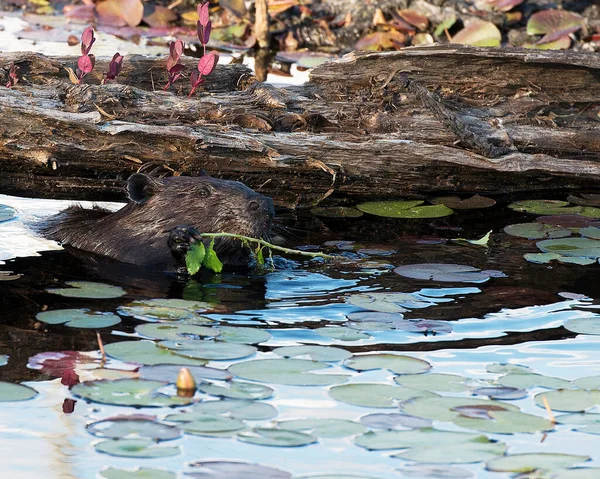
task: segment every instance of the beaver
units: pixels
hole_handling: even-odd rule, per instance
[[[239,182],[214,178],[206,174],[198,177],[175,177],[157,178],[141,173],[135,173],[127,180],[126,191],[130,201],[120,210],[113,212],[100,208],[86,209],[79,206],[72,206],[60,212],[38,226],[38,230],[46,237],[67,246],[127,263],[143,266],[157,266],[167,270],[181,270],[184,265],[185,255],[193,242],[201,240],[208,244],[210,240],[201,238],[199,233],[214,233],[225,232],[260,238],[268,238],[274,215],[274,208],[272,200]],[[243,246],[239,240],[218,237],[215,241],[215,251],[225,266],[234,268],[248,266],[251,256],[249,249]]]

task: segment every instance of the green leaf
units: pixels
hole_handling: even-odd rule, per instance
[[[186,262],[186,268],[189,274],[192,275],[196,274],[200,269],[204,260],[206,253],[205,245],[201,242],[197,242],[191,246],[190,250],[187,252],[185,260]]]
[[[223,263],[219,259],[214,249],[214,238],[210,244],[208,249],[205,254],[202,263],[202,265],[216,273],[220,273],[223,268]],[[186,261],[187,263],[187,256]]]
[[[257,263],[259,266],[263,266],[264,264],[264,260],[263,249],[265,248],[259,247],[256,251],[256,259]]]

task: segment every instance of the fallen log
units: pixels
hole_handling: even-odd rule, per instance
[[[447,193],[499,194],[593,187],[600,181],[600,57],[574,52],[492,49],[445,45],[409,48],[388,53],[354,53],[314,69],[309,83],[300,87],[279,88],[256,82],[250,72],[240,65],[219,66],[200,94],[187,99],[187,82],[179,81],[172,93],[157,89],[167,82],[162,61],[141,57],[129,58],[119,78],[124,84],[97,84],[109,60],[100,58],[85,85],[71,85],[64,67],[74,63],[74,58],[51,58],[29,53],[0,55],[0,64],[7,72],[12,64],[20,66],[21,81],[13,88],[0,90],[0,189],[2,193],[42,197],[109,200],[122,199],[121,182],[138,169],[147,171],[157,168],[176,174],[197,175],[204,169],[216,176],[239,180],[272,197],[280,204],[308,206],[324,201],[334,202]]]

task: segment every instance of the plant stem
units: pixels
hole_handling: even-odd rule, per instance
[[[280,251],[284,253],[304,256],[313,257],[318,257],[326,259],[332,259],[336,256],[319,252],[315,253],[282,247],[270,243],[264,240],[256,238],[230,233],[201,233],[201,237],[214,238],[225,237],[238,239],[259,244],[267,247],[270,249]]]

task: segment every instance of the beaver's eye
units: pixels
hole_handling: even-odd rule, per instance
[[[208,186],[202,186],[198,191],[198,195],[203,198],[208,197],[211,195],[212,191],[212,189]]]

